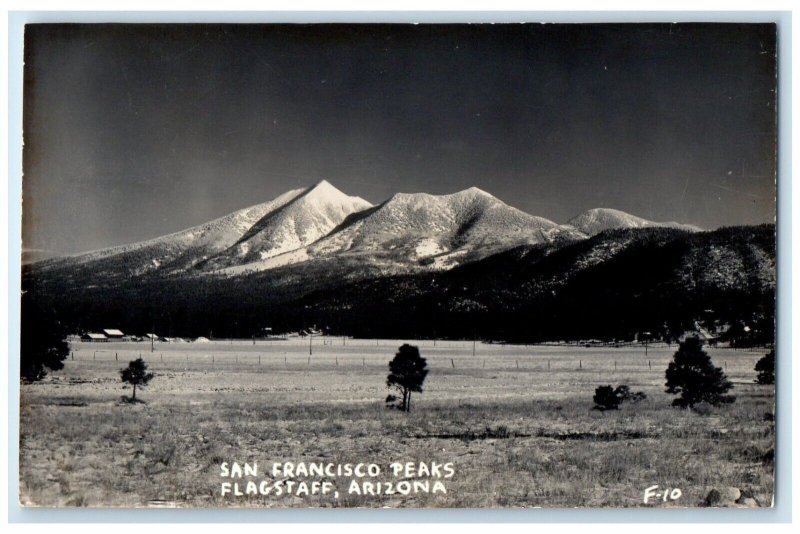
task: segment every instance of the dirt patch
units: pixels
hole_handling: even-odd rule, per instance
[[[515,431],[511,431],[503,426],[495,428],[488,427],[482,431],[467,430],[462,432],[418,435],[413,436],[418,439],[455,439],[467,442],[476,440],[497,439],[506,439],[520,437],[531,437],[531,434],[520,433]]]
[[[554,433],[543,430],[539,430],[534,436],[555,439],[561,441],[569,441],[573,440],[582,441],[615,441],[636,439],[657,438],[658,436],[636,431],[597,432],[580,432]]]

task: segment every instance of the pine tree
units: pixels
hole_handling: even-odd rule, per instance
[[[679,350],[675,354],[666,371],[666,393],[681,395],[672,402],[672,406],[683,407],[692,407],[697,404],[703,402],[713,405],[733,402],[736,397],[724,394],[734,387],[720,367],[715,367],[707,353],[703,350],[701,340],[696,337],[690,337],[680,344]]]
[[[57,318],[54,312],[43,308],[33,302],[30,296],[24,294],[21,301],[20,370],[22,380],[26,382],[34,382],[45,377],[48,369],[53,370],[61,370],[64,366],[63,362],[69,354],[69,346],[65,340],[67,333],[66,328]]]
[[[406,412],[410,411],[411,392],[422,392],[422,385],[427,375],[426,360],[420,356],[418,347],[404,344],[399,349],[394,358],[389,364],[390,373],[387,378],[387,388],[395,387],[401,395],[399,410]],[[396,399],[391,394],[387,399],[388,403]]]
[[[773,349],[756,363],[754,370],[757,371],[758,375],[756,381],[757,383],[766,385],[775,383],[775,351]]]
[[[121,379],[124,382],[131,384],[133,387],[133,391],[131,401],[136,401],[136,391],[137,385],[144,388],[154,376],[153,373],[147,373],[148,366],[141,357],[130,362],[128,367],[120,371]]]

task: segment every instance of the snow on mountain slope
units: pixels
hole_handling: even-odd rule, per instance
[[[90,266],[101,271],[118,271],[114,274],[140,274],[160,268],[184,269],[233,245],[257,222],[266,215],[285,205],[304,193],[307,189],[296,189],[287,192],[270,201],[243,209],[203,224],[184,230],[142,242],[108,248],[41,263],[40,267],[44,270]]]
[[[346,251],[364,253],[387,252],[414,260],[446,253],[459,249],[475,250],[482,247],[494,249],[507,247],[511,243],[537,243],[551,240],[564,231],[562,227],[544,218],[532,216],[507,205],[486,192],[474,187],[454,194],[437,196],[423,193],[411,194],[397,194],[369,214],[311,246],[310,251],[317,254]]]
[[[667,227],[692,231],[701,231],[699,227],[673,222],[653,222],[627,213],[619,210],[606,208],[591,209],[579,215],[568,221],[567,225],[571,226],[590,237],[609,229],[632,228],[659,227]]]
[[[426,270],[446,270],[522,245],[582,240],[611,228],[669,227],[694,230],[699,228],[675,223],[656,223],[617,210],[607,209],[589,210],[563,225],[525,213],[474,187],[450,195],[412,194],[398,193],[376,207],[362,198],[346,195],[324,180],[311,187],[289,191],[271,201],[244,209],[189,229],[146,241],[37,263],[32,267],[35,271],[52,272],[68,283],[85,284],[107,281],[118,282],[132,277],[154,273],[173,276],[221,273],[230,276],[303,264],[303,269],[340,272],[358,277],[365,272],[388,274]],[[589,263],[600,261],[621,247],[616,245],[614,249],[600,251],[582,260]]]
[[[565,227],[543,218],[532,216],[509,206],[476,187],[448,195],[412,194],[398,193],[379,206],[353,215],[333,232],[307,247],[307,254],[289,254],[279,264],[284,265],[312,259],[343,255],[350,257],[357,256],[374,265],[382,265],[391,271],[423,266],[430,268],[449,268],[465,261],[471,261],[514,246],[552,241],[559,237],[585,238],[571,227]],[[275,261],[254,262],[247,267],[256,270],[266,270],[276,265]],[[240,272],[241,268],[225,271],[231,274]]]
[[[677,274],[687,289],[694,290],[699,286],[719,288],[725,290],[744,290],[748,287],[767,288],[774,288],[776,283],[776,270],[774,254],[770,254],[762,245],[731,240],[713,243],[704,248],[689,250]]]
[[[323,180],[281,207],[267,214],[257,222],[229,248],[206,262],[203,268],[212,270],[267,260],[276,256],[299,249],[325,236],[344,221],[348,215],[373,207],[370,203],[360,198],[346,195],[327,182]]]

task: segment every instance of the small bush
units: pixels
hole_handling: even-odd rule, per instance
[[[619,405],[622,401],[612,386],[607,385],[597,387],[593,399],[595,405],[594,409],[603,411],[608,410],[614,410],[618,409]]]
[[[640,391],[638,392],[631,392],[629,386],[625,385],[621,385],[616,388],[615,393],[620,399],[622,401],[628,401],[634,403],[639,402],[643,400],[647,397],[645,393]]]
[[[767,385],[775,383],[775,351],[773,349],[758,361],[753,369],[758,373],[756,381],[759,384]]]
[[[632,392],[628,385],[620,385],[615,389],[609,385],[597,387],[593,399],[595,404],[594,408],[601,411],[618,409],[619,405],[623,402],[629,402],[636,403],[647,398],[645,392]]]

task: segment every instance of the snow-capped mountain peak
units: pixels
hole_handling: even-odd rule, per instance
[[[42,263],[43,269],[78,268],[94,269],[118,276],[139,275],[157,270],[166,273],[179,273],[189,269],[212,270],[222,267],[260,260],[308,245],[328,233],[352,213],[371,207],[370,203],[358,197],[349,197],[323,179],[312,187],[291,190],[270,201],[245,208],[211,221],[191,228],[142,242],[99,250]]]
[[[176,232],[144,241],[87,252],[63,258],[58,258],[41,263],[44,269],[64,267],[72,268],[83,265],[113,271],[118,270],[120,274],[140,274],[160,268],[185,269],[223,250],[237,242],[254,224],[268,214],[290,203],[304,193],[305,189],[294,189],[280,195],[272,200],[245,208],[207,222]]]
[[[329,182],[323,179],[315,185],[308,188],[302,195],[307,199],[318,202],[337,203],[347,202],[356,199],[366,202],[358,197],[352,197],[347,195],[338,189]]]
[[[175,276],[190,272],[196,275],[222,273],[230,275],[287,266],[295,263],[337,261],[350,262],[354,269],[370,268],[386,274],[433,269],[444,270],[519,246],[583,239],[609,229],[624,228],[669,227],[695,231],[700,229],[688,225],[653,222],[615,209],[599,208],[586,211],[564,225],[520,211],[475,186],[443,196],[424,193],[398,193],[376,206],[359,197],[346,195],[325,179],[312,186],[289,191],[268,202],[249,207],[192,228],[143,242],[42,262],[41,270],[61,269],[69,278],[79,271],[92,278],[117,280],[152,273]]]
[[[447,268],[515,246],[549,241],[564,233],[578,234],[571,228],[567,229],[541,217],[534,217],[508,205],[489,194],[475,187],[445,195],[435,195],[424,193],[397,193],[383,203],[352,218],[333,232],[306,248],[301,253],[293,252],[282,259],[289,263],[323,257],[340,256],[355,257],[391,271],[421,268]],[[283,262],[276,259],[253,268],[269,268]]]
[[[232,246],[227,250],[210,259],[203,265],[203,269],[217,269],[265,260],[306,246],[328,234],[350,215],[371,207],[370,203],[359,197],[351,197],[342,192],[325,180],[322,180],[279,209],[267,214],[258,221]]]
[[[666,227],[694,231],[701,231],[699,227],[673,222],[654,222],[616,209],[606,208],[594,208],[586,211],[571,219],[567,224],[589,236],[593,236],[610,229],[661,227]]]
[[[493,198],[497,198],[492,195],[484,190],[479,188],[475,186],[473,186],[453,194],[458,195],[482,195]]]

